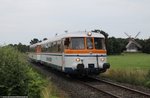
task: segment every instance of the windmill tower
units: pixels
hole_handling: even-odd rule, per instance
[[[126,33],[125,33],[128,37],[129,41],[127,45],[126,46],[126,52],[138,52],[138,49],[141,49],[142,47],[139,43],[135,41],[135,40],[140,33],[141,32],[137,33],[137,34],[134,38],[130,36]]]

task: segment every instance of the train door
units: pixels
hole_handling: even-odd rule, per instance
[[[91,64],[87,64],[88,66],[88,68],[93,68],[98,67],[98,62],[99,64],[98,59],[98,55],[95,50],[94,39],[93,37],[86,37],[86,42],[85,40],[86,44],[86,48],[89,52],[90,56],[88,57],[90,57],[89,62],[91,62]]]
[[[38,63],[41,59],[41,54],[40,56],[41,50],[41,45],[37,45],[36,47],[35,54],[35,58]]]
[[[65,39],[62,39],[61,42],[61,47],[62,59],[62,71],[64,71],[65,64],[64,51],[64,43]]]
[[[62,41],[62,45],[61,43],[62,47],[62,71],[64,71],[66,66],[67,66],[66,64],[66,60],[67,61],[65,56],[66,54],[65,53],[65,49],[69,49],[70,45],[70,38],[63,38]]]
[[[96,59],[97,57],[97,65],[100,65],[97,67],[103,68],[103,63],[107,62],[105,61],[106,59],[107,58],[102,55],[106,55],[106,51],[105,40],[104,38],[94,38],[94,45],[95,49],[97,52]]]

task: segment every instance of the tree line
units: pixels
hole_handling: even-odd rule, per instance
[[[122,38],[109,37],[107,40],[107,53],[110,55],[120,54],[126,50],[126,46],[128,43],[128,39]],[[139,49],[141,52],[150,54],[150,38],[148,39],[135,39],[135,41],[139,43],[142,47],[142,49]],[[9,46],[11,46],[15,48],[21,52],[22,52],[24,53],[29,51],[29,45],[24,45],[20,43],[18,44],[9,44]],[[42,41],[40,40],[39,40],[36,38],[34,38],[34,39],[30,41],[30,45],[40,42]],[[47,40],[47,38],[42,39],[45,40]]]
[[[128,40],[130,39],[119,38],[112,37],[108,38],[108,40],[107,45],[108,43],[107,48],[107,50],[108,54],[112,55],[111,54],[113,55],[116,54],[120,54],[126,50],[126,45],[128,44]],[[141,52],[150,54],[150,38],[148,39],[136,39],[134,40],[142,46],[142,49],[139,49],[140,52],[141,50]]]

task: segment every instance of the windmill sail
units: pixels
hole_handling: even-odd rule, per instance
[[[130,36],[126,33],[125,33],[129,38],[128,37],[129,41],[127,45],[126,44],[126,48],[127,50],[125,51],[130,52],[138,52],[138,49],[141,49],[142,47],[139,43],[135,41],[136,40],[134,39],[138,37],[137,36],[141,33],[139,32],[135,37],[135,38],[130,38],[132,37]]]
[[[135,37],[136,39],[137,37],[140,33],[139,31],[138,33]]]

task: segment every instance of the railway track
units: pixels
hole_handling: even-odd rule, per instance
[[[147,93],[137,90],[124,86],[111,82],[104,80],[99,79],[97,78],[89,77],[85,79],[80,79],[79,82],[89,87],[90,88],[91,88],[100,92],[102,92],[112,97],[113,98],[150,98],[150,94],[148,93]]]
[[[105,95],[108,96],[103,98],[150,98],[150,94],[148,93],[147,93],[140,91],[124,86],[114,83],[110,82],[111,81],[102,80],[98,78],[92,77],[85,77],[87,78],[82,78],[78,79],[80,78],[75,79],[73,78],[69,78],[73,81],[81,82],[79,83],[82,84],[95,91],[99,92],[104,93],[104,97]],[[49,73],[48,67],[41,66],[37,66],[35,67],[39,69],[37,70],[41,70],[41,68],[43,72],[42,73],[50,74]],[[64,79],[65,77],[67,78],[69,77],[64,76],[66,75],[61,74],[61,75]],[[51,71],[53,71],[52,69]],[[54,72],[55,74],[55,71]]]
[[[106,93],[102,93],[95,91],[92,90],[88,87],[78,82],[78,79],[74,78],[76,77],[71,77],[55,70],[54,70],[51,68],[50,67],[41,65],[42,64],[31,63],[32,67],[40,73],[47,77],[51,79],[52,82],[54,82],[54,84],[58,86],[59,89],[63,89],[63,91],[65,91],[68,95],[69,97],[67,98],[110,98],[110,95],[104,94]]]

